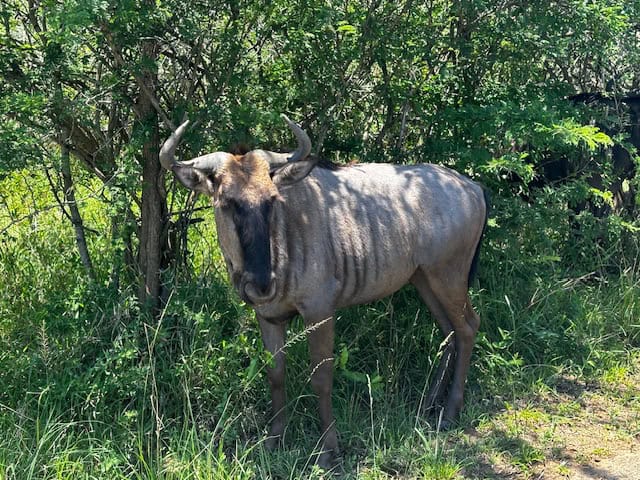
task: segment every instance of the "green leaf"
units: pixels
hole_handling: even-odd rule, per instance
[[[564,120],[560,123],[555,123],[550,127],[538,124],[535,130],[541,133],[548,133],[564,142],[566,144],[572,146],[586,146],[588,150],[593,151],[602,146],[612,146],[614,141],[597,127],[592,125],[582,125],[578,123],[573,119],[569,118]]]
[[[347,34],[353,34],[357,33],[357,28],[354,26],[346,22],[342,21],[343,22],[338,22],[336,31],[341,32]]]

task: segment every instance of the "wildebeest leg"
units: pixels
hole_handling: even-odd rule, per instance
[[[472,350],[480,320],[471,305],[467,292],[467,277],[455,278],[449,271],[448,274],[439,274],[431,273],[427,274],[428,283],[433,293],[442,306],[453,328],[455,337],[455,367],[452,381],[450,387],[442,425],[443,430],[448,428],[456,419],[463,405],[464,387],[469,369]]]
[[[271,391],[272,407],[272,417],[269,432],[269,436],[266,441],[267,448],[273,449],[278,445],[282,438],[284,431],[286,418],[285,407],[286,400],[285,385],[285,350],[284,352],[286,321],[272,323],[257,315],[263,342],[265,349],[271,353],[273,357],[273,365],[267,368],[267,376]]]
[[[423,407],[429,410],[442,401],[448,385],[449,385],[454,366],[455,350],[454,340],[450,337],[453,328],[444,309],[434,294],[429,286],[426,275],[419,269],[410,280],[436,321],[445,339],[445,345],[435,373],[432,377],[428,392]]]
[[[311,319],[305,316],[305,325],[309,345],[311,368],[311,386],[318,397],[321,428],[321,452],[317,460],[318,465],[329,470],[334,464],[335,456],[338,452],[337,434],[332,409],[332,397],[334,358],[334,321],[333,314],[320,318]]]

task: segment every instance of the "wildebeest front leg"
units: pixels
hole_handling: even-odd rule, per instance
[[[273,357],[271,366],[267,368],[267,375],[271,391],[272,407],[272,416],[268,439],[266,441],[266,446],[271,449],[275,448],[281,440],[283,435],[286,421],[285,405],[286,401],[285,384],[285,337],[286,321],[276,323],[272,323],[258,316],[257,316],[265,349],[271,353]]]
[[[334,319],[332,314],[323,318],[311,320],[305,317],[305,325],[309,346],[311,366],[311,386],[318,397],[321,428],[321,452],[317,459],[318,465],[327,470],[334,466],[335,456],[339,453],[335,423],[332,408],[333,367],[334,361],[333,351],[334,347]]]

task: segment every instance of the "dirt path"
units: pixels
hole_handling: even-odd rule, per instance
[[[464,433],[469,448],[474,448],[477,460],[463,470],[464,479],[513,479],[640,480],[640,367],[631,372],[622,368],[612,370],[597,384],[587,384],[570,377],[559,377],[553,387],[531,399],[519,401],[515,404],[509,405],[485,423]]]
[[[640,479],[640,452],[636,451],[615,455],[602,461],[596,460],[596,466],[587,465],[578,470],[574,468],[573,473],[576,474],[570,478],[577,480],[591,480],[595,479],[612,480],[636,480]]]

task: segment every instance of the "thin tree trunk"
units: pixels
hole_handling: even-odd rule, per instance
[[[114,253],[111,265],[110,282],[111,287],[116,291],[120,290],[121,278],[124,274],[124,282],[128,285],[133,285],[137,279],[138,265],[132,242],[132,224],[135,224],[135,218],[130,208],[130,204],[126,204],[123,208],[119,209],[111,219],[110,236],[111,234],[111,242],[114,247]]]
[[[145,133],[145,138],[142,148],[141,162],[142,166],[142,178],[141,225],[139,231],[138,269],[140,276],[138,295],[139,302],[157,313],[161,305],[161,272],[165,243],[164,238],[166,234],[165,224],[167,220],[166,192],[164,184],[164,172],[161,167],[158,156],[160,144],[158,112],[161,112],[156,93],[158,79],[155,67],[159,56],[159,44],[156,38],[148,37],[141,41],[141,68],[132,73],[139,88],[138,96],[133,108],[137,122]],[[125,70],[130,68],[122,53],[121,46],[116,42],[108,25],[104,24],[101,28],[111,49],[116,65]],[[148,8],[155,8],[154,0],[146,0]],[[169,124],[171,123],[165,114],[161,114]]]
[[[143,178],[139,262],[140,273],[142,277],[139,292],[139,299],[142,304],[147,305],[156,312],[160,306],[161,282],[161,268],[164,244],[163,239],[167,208],[166,203],[166,191],[164,185],[164,173],[159,162],[158,156],[160,139],[159,135],[158,114],[148,93],[156,91],[157,76],[150,67],[141,73],[139,79],[144,86],[139,93],[136,111],[139,121],[144,124],[147,135],[142,148],[142,174]],[[145,60],[142,64],[153,65],[157,61],[158,53],[158,45],[155,39],[144,40],[142,55]]]
[[[63,130],[60,138],[61,152],[61,171],[63,180],[65,205],[68,205],[71,222],[74,228],[76,239],[76,243],[82,263],[89,278],[95,280],[95,274],[87,245],[84,226],[82,218],[78,208],[75,196],[75,189],[71,172],[70,161],[70,150],[67,142],[68,138],[67,132]]]
[[[410,109],[409,100],[407,99],[404,104],[402,109],[401,122],[400,132],[396,143],[395,154],[395,158],[398,159],[402,157],[404,140],[406,132],[406,127],[407,117]],[[413,91],[412,93],[409,95],[413,95]]]

